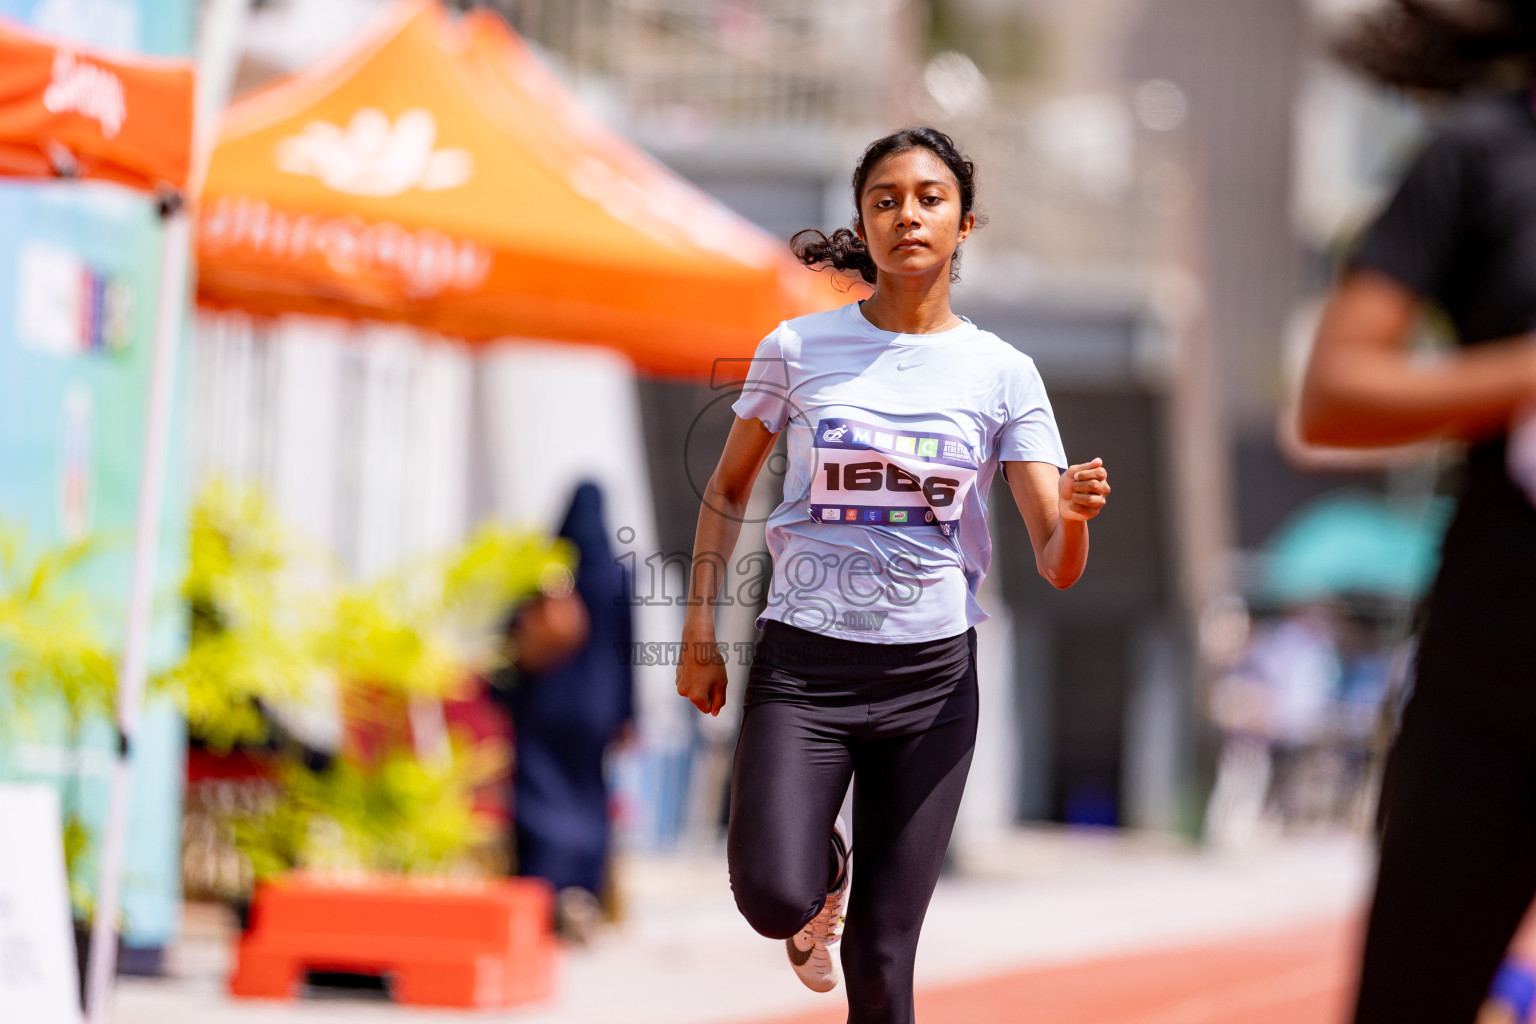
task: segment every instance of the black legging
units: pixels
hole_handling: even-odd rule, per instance
[[[1410,703],[1384,775],[1382,851],[1360,975],[1356,1024],[1472,1024],[1520,919],[1536,894],[1536,744],[1459,720],[1453,714],[1427,706],[1417,693]]]
[[[728,845],[731,884],[739,909],[757,932],[777,940],[793,936],[820,911],[831,872],[831,831],[850,779],[854,778],[852,886],[841,953],[851,1024],[913,1024],[913,969],[921,925],[942,866],[974,748],[977,725],[976,643],[974,629],[949,638],[912,643],[876,644],[823,636],[769,619],[755,649],[733,770]]]

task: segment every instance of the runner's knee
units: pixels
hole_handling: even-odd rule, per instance
[[[738,909],[748,922],[758,933],[770,938],[779,939],[789,938],[799,932],[816,913],[822,893],[818,890],[813,897],[808,898],[802,887],[795,886],[782,879],[755,877],[750,872],[732,871],[731,884]]]

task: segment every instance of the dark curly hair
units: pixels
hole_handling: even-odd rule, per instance
[[[960,152],[950,135],[931,127],[920,126],[901,130],[874,141],[866,148],[853,173],[852,186],[855,209],[855,226],[861,221],[860,205],[869,174],[878,163],[888,156],[920,148],[928,150],[944,162],[953,174],[959,186],[962,218],[973,210],[975,199],[975,165]],[[791,251],[803,264],[814,268],[829,266],[840,271],[857,270],[866,283],[873,284],[877,281],[877,268],[864,243],[852,229],[836,228],[830,236],[817,229],[807,229],[797,232],[790,240]],[[958,249],[950,261],[950,280],[959,280],[959,254]]]
[[[1343,63],[1383,84],[1449,96],[1529,82],[1536,71],[1536,3],[1531,0],[1395,0],[1392,4],[1360,16],[1350,30],[1332,44],[1333,52]]]

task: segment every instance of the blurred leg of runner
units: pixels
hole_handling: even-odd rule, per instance
[[[913,980],[918,939],[931,897],[938,882],[972,759],[977,727],[977,705],[973,668],[967,689],[948,698],[939,720],[922,733],[878,738],[863,742],[856,752],[854,811],[854,877],[841,954],[850,1007],[849,1024],[904,1024],[914,1018]]]
[[[1473,1024],[1505,952],[1536,890],[1536,748],[1465,730],[1446,714],[1415,714],[1410,701],[1402,732],[1388,762],[1383,794],[1385,816],[1380,867],[1366,938],[1355,1024]]]
[[[853,760],[843,723],[820,721],[803,707],[781,700],[754,701],[748,698],[734,760],[727,844],[731,887],[739,909],[752,927],[764,936],[781,940],[794,935],[820,911],[835,870],[831,837],[835,819],[853,774]],[[754,672],[767,661],[759,657]]]

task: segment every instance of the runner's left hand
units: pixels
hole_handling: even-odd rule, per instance
[[[1102,459],[1096,458],[1089,463],[1070,466],[1060,477],[1058,496],[1058,510],[1062,519],[1084,521],[1094,518],[1105,507],[1111,488],[1107,481],[1107,472]]]

